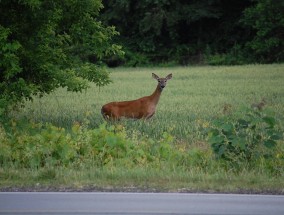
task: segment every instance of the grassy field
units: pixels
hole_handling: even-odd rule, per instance
[[[237,169],[215,158],[207,142],[207,135],[203,130],[210,126],[213,120],[231,114],[235,117],[243,117],[239,110],[265,99],[266,103],[265,109],[271,112],[279,124],[279,128],[283,134],[284,120],[284,64],[278,64],[274,65],[249,65],[245,66],[217,67],[206,66],[198,67],[146,68],[119,68],[110,70],[113,83],[108,86],[99,89],[92,85],[90,89],[82,93],[74,93],[68,92],[64,89],[58,89],[53,93],[42,98],[35,98],[33,102],[27,102],[24,108],[17,112],[11,113],[12,117],[18,119],[27,118],[34,122],[44,123],[48,122],[72,132],[75,125],[87,125],[88,129],[97,129],[104,121],[100,112],[102,105],[111,101],[133,100],[150,94],[155,90],[157,83],[152,77],[152,71],[163,78],[170,73],[174,75],[163,92],[155,114],[152,119],[146,121],[140,120],[123,120],[113,124],[123,129],[119,137],[124,141],[125,136],[133,142],[125,144],[132,150],[130,154],[126,152],[125,158],[114,160],[111,153],[107,157],[109,163],[90,166],[86,166],[84,162],[71,166],[65,165],[58,167],[47,166],[43,168],[20,169],[9,166],[0,169],[0,189],[12,190],[16,187],[26,187],[37,190],[62,189],[71,189],[144,190],[175,191],[236,192],[269,192],[284,193],[284,171],[283,167],[284,153],[283,140],[278,141],[277,151],[275,155],[278,158],[268,162],[259,159],[255,165],[245,162],[239,162]],[[57,146],[48,133],[59,132],[59,137],[66,134],[59,129],[49,128],[41,134],[45,137],[34,136],[30,139],[26,137],[18,142],[25,143],[29,141],[39,142],[48,140],[47,144]],[[71,145],[81,141],[85,143],[99,132],[96,130],[92,133],[75,133],[73,140],[67,135]],[[144,155],[140,156],[140,149],[144,150],[145,154],[150,153],[150,162],[146,162]],[[128,162],[132,156],[142,158],[133,164]],[[115,132],[108,135],[116,139]],[[155,145],[159,145],[158,155],[156,150]]]
[[[225,67],[184,67],[162,68],[122,68],[110,70],[113,83],[106,87],[100,89],[93,86],[84,93],[72,93],[68,92],[64,89],[60,89],[53,93],[40,99],[36,98],[34,102],[26,104],[26,107],[19,113],[20,117],[25,116],[39,122],[51,122],[59,126],[66,127],[70,126],[76,121],[83,122],[87,115],[90,120],[90,126],[96,127],[102,123],[103,119],[100,112],[102,105],[111,101],[118,101],[131,100],[152,94],[156,87],[157,81],[151,78],[153,72],[163,77],[170,73],[173,73],[173,79],[169,81],[167,86],[163,92],[154,117],[148,121],[136,121],[130,120],[122,121],[123,125],[127,127],[129,132],[140,132],[154,138],[159,137],[164,131],[168,132],[178,139],[191,143],[198,140],[201,134],[198,133],[198,127],[223,114],[223,110],[225,106],[229,106],[231,111],[235,111],[243,107],[250,107],[251,104],[260,102],[264,97],[266,101],[266,108],[272,109],[282,121],[284,114],[284,64],[279,65],[256,65]]]

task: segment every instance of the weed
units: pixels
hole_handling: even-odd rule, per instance
[[[275,117],[268,112],[263,112],[246,108],[239,115],[243,116],[239,118],[229,115],[219,118],[213,121],[211,127],[208,131],[208,140],[217,158],[223,159],[234,164],[241,163],[241,161],[248,162],[263,159],[276,159],[277,140],[278,141],[283,139],[282,132],[279,127],[279,125]]]

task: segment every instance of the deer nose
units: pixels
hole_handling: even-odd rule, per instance
[[[164,88],[166,86],[162,85],[161,84],[161,88]]]

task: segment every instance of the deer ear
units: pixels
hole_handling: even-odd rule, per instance
[[[152,77],[157,80],[160,78],[156,75],[157,74],[152,73]]]
[[[172,79],[172,74],[170,74],[166,76],[167,81],[168,80]]]

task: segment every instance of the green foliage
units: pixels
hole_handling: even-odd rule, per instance
[[[26,1],[14,1],[4,0],[0,2],[0,73],[0,115],[11,103],[20,102],[24,99],[31,99],[33,94],[40,94],[49,93],[60,86],[72,91],[80,91],[87,88],[89,80],[99,86],[104,86],[110,82],[108,74],[101,62],[104,57],[110,56],[118,54],[122,54],[121,47],[112,43],[112,37],[118,34],[113,27],[105,27],[97,18],[102,5],[100,0],[74,1],[62,0],[56,0],[48,1],[42,0]]]
[[[261,158],[275,158],[276,154],[275,152],[278,140],[282,140],[283,136],[281,131],[274,116],[270,114],[253,110],[246,110],[240,114],[243,116],[235,120],[232,116],[227,116],[213,121],[212,125],[208,132],[209,141],[216,156],[219,158],[230,161],[252,161]]]
[[[98,128],[89,130],[77,123],[75,123],[69,132],[62,128],[56,127],[50,124],[41,125],[43,124],[28,123],[24,121],[16,122],[12,121],[0,129],[0,144],[1,148],[0,157],[0,166],[5,167],[28,168],[32,169],[62,167],[73,167],[77,168],[90,166],[113,166],[122,165],[127,167],[131,167],[143,165],[153,165],[157,166],[160,162],[169,161],[176,163],[175,158],[181,153],[173,145],[173,137],[165,132],[162,138],[157,142],[150,139],[143,138],[138,141],[127,137],[126,132],[124,127],[120,125],[110,126],[103,124]]]
[[[270,148],[263,145],[254,149],[253,156],[248,162],[236,154],[235,160],[217,159],[204,132],[211,125],[211,121],[221,114],[233,114],[218,120],[228,124],[237,124],[239,119],[250,121],[250,116],[246,115],[247,111],[235,113],[241,105],[249,105],[265,97],[267,102],[264,109],[272,109],[276,115],[264,111],[261,117],[270,116],[276,120],[274,130],[283,132],[284,101],[283,97],[284,85],[282,84],[284,76],[282,64],[256,65],[216,67],[209,66],[195,67],[147,68],[119,68],[112,70],[111,77],[117,81],[100,91],[93,84],[92,88],[82,93],[69,92],[65,89],[58,89],[49,95],[26,102],[25,107],[16,112],[10,113],[15,120],[4,123],[0,130],[0,187],[32,185],[37,188],[49,183],[50,187],[76,187],[81,190],[82,185],[92,186],[119,187],[162,187],[173,186],[190,190],[211,190],[232,192],[231,186],[239,193],[240,189],[255,190],[280,190],[283,185],[284,148],[283,139],[276,141],[277,145]],[[118,123],[100,124],[104,121],[99,110],[104,103],[115,100],[130,100],[152,93],[156,86],[150,79],[153,71],[162,76],[174,72],[174,81],[169,84],[163,93],[155,116],[150,120],[122,120]],[[269,127],[269,121],[274,124],[273,119],[260,119],[263,129],[257,128],[264,137],[267,133],[265,127]],[[254,131],[238,127],[239,131],[252,135]],[[35,121],[38,123],[27,123],[27,121]]]
[[[214,173],[215,168],[224,169],[220,163],[229,165],[225,168],[235,169],[235,161],[239,162],[241,172],[245,167],[248,171],[252,169],[259,172],[270,170],[273,174],[283,174],[283,140],[277,140],[277,145],[270,148],[265,146],[263,142],[268,134],[268,130],[279,131],[283,133],[283,98],[282,93],[284,89],[283,80],[283,65],[275,64],[271,65],[257,65],[214,67],[135,68],[118,68],[111,73],[116,82],[109,86],[100,90],[94,87],[82,93],[67,92],[66,89],[59,89],[53,93],[26,103],[24,108],[12,115],[15,119],[12,125],[4,124],[5,129],[1,134],[0,144],[3,163],[8,166],[18,165],[17,160],[11,161],[12,153],[23,153],[22,149],[17,149],[15,145],[33,145],[41,161],[40,168],[67,168],[74,169],[92,166],[96,169],[110,169],[118,167],[128,169],[137,167],[147,169],[152,167],[160,171],[164,169],[172,170],[193,171],[192,169]],[[100,111],[101,106],[109,101],[134,99],[152,93],[156,86],[150,79],[153,70],[162,76],[175,71],[174,81],[169,84],[163,93],[155,116],[150,120],[122,120],[117,124],[100,126],[103,121]],[[215,159],[214,153],[207,141],[207,135],[203,131],[212,125],[212,121],[217,115],[232,114],[218,120],[225,124],[233,125],[237,132],[234,137],[245,137],[252,143],[256,143],[252,137],[263,136],[262,142],[252,149],[252,155],[247,162],[244,150],[240,149],[240,154],[234,155],[235,149],[229,152],[233,155],[227,159]],[[261,116],[255,115],[252,110],[234,113],[244,104],[250,105],[252,102],[256,102],[263,97],[267,98],[265,108],[274,110],[275,115],[264,111]],[[260,117],[257,129],[237,127],[239,119],[251,121]],[[47,145],[52,152],[50,157],[40,152],[44,141],[51,141]],[[267,129],[269,120],[265,116],[274,118],[276,121],[273,129]],[[21,122],[22,117],[38,123],[28,125],[25,121]],[[32,168],[26,159],[24,167]],[[22,144],[17,143],[22,139],[28,139]],[[35,158],[35,164],[31,166],[39,166],[38,162]],[[45,138],[51,133],[53,137]],[[217,130],[222,128],[216,125]]]
[[[125,65],[137,65],[132,61],[146,64],[150,63],[155,64],[170,62],[175,62],[182,65],[194,64],[227,65],[231,65],[253,63],[262,63],[283,62],[283,21],[284,17],[283,12],[283,0],[234,0],[228,1],[210,0],[188,1],[180,0],[174,1],[168,0],[156,1],[142,0],[138,2],[129,0],[117,1],[113,0],[104,1],[105,8],[103,11],[101,19],[108,24],[115,25],[121,34],[121,36],[116,38],[134,55],[129,55],[130,59],[126,59]],[[206,48],[210,47],[211,53],[209,56]],[[140,61],[136,57],[143,57]]]
[[[205,52],[205,60],[207,64],[212,65],[241,65],[250,63],[252,59],[251,60],[247,54],[246,55],[244,49],[239,45],[235,45],[231,50],[226,53],[223,54],[213,53],[212,52],[208,46]]]
[[[133,67],[140,66],[148,65],[150,64],[149,60],[145,54],[141,54],[137,52],[132,52],[128,50],[125,53],[125,66],[129,66]]]
[[[224,54],[217,54],[211,55],[211,54],[207,56],[207,63],[210,65],[225,65],[226,63],[226,55]]]
[[[136,135],[128,135],[124,126],[120,124],[107,125],[106,123],[102,124],[98,128],[88,129],[86,124],[81,125],[76,122],[70,131],[50,124],[31,123],[24,120],[17,122],[13,120],[0,127],[0,167],[5,168],[40,170],[41,172],[39,176],[47,179],[56,177],[56,168],[78,169],[99,168],[122,168],[131,169],[139,167],[144,168],[148,167],[156,169],[160,171],[165,168],[169,168],[173,170],[177,168],[187,171],[194,169],[198,169],[204,171],[211,171],[217,167],[222,169],[222,163],[215,159],[207,143],[197,143],[191,146],[184,143],[177,143],[174,137],[167,132],[163,132],[160,139],[154,140],[146,136],[140,136],[138,140]],[[234,122],[222,120],[216,121],[214,127],[209,130],[209,141],[215,154],[230,164],[245,160],[250,162],[250,168],[263,168],[262,171],[267,171],[272,174],[279,175],[283,174],[281,167],[284,161],[283,153],[283,149],[279,148],[276,141],[282,139],[282,135],[277,129],[277,125],[276,121],[273,117],[253,112],[249,112],[246,118],[239,119]]]
[[[241,20],[242,23],[247,26],[252,30],[256,32],[252,40],[247,42],[246,44],[250,49],[251,55],[259,62],[266,63],[279,62],[283,62],[284,58],[284,43],[283,39],[284,19],[283,10],[284,12],[284,2],[280,0],[256,0],[254,5],[244,10],[244,15]]]
[[[28,86],[23,78],[19,78],[18,80],[14,80],[12,83],[8,81],[11,80],[20,73],[21,73],[22,69],[20,65],[20,59],[18,55],[17,57],[17,53],[21,48],[21,44],[17,41],[9,41],[7,37],[11,34],[10,30],[0,25],[0,60],[1,58],[0,65],[0,106],[0,116],[3,114],[10,102],[16,102],[19,96],[29,97],[34,86]]]
[[[233,111],[244,104],[249,105],[253,103],[258,103],[261,98],[267,98],[267,106],[275,111],[276,115],[283,127],[284,105],[284,100],[283,95],[284,87],[283,83],[284,77],[284,64],[275,64],[271,65],[259,65],[227,66],[217,67],[213,66],[189,67],[175,67],[159,68],[155,67],[143,68],[121,68],[111,69],[111,78],[116,81],[110,85],[99,90],[94,86],[82,93],[67,92],[66,89],[59,89],[52,93],[41,98],[35,98],[33,102],[27,101],[24,108],[17,112],[9,113],[16,118],[26,117],[31,120],[38,122],[49,122],[60,127],[70,128],[75,121],[83,122],[87,114],[91,115],[90,122],[90,127],[96,127],[104,121],[100,111],[102,105],[112,101],[132,100],[150,94],[154,91],[156,86],[155,81],[150,79],[152,72],[165,76],[170,73],[174,74],[174,81],[168,84],[164,91],[158,104],[156,113],[150,121],[132,120],[122,120],[121,122],[126,128],[127,133],[131,135],[133,130],[138,132],[142,135],[147,135],[153,139],[159,139],[165,130],[173,135],[179,140],[185,140],[189,143],[195,142],[204,137],[199,133],[199,128],[207,125],[212,119],[217,114],[223,111],[224,107],[228,103],[229,111]]]
[[[190,1],[186,2],[181,0],[177,1],[164,0],[162,1],[150,1],[146,0],[135,2],[127,0],[121,1],[104,1],[105,8],[102,15],[102,20],[108,24],[115,25],[121,34],[119,39],[124,46],[132,52],[143,56],[148,59],[142,63],[163,63],[169,61],[173,61],[185,64],[192,63],[191,56],[201,55],[204,51],[206,44],[213,43],[212,39],[221,38],[213,44],[217,46],[221,43],[224,43],[225,39],[219,31],[215,24],[218,19],[223,20],[219,22],[228,22],[226,15],[225,10],[233,10],[241,11],[245,4],[228,4],[226,8],[218,1],[209,1],[205,0],[199,1]],[[130,61],[137,61],[137,55],[130,55],[131,58]],[[226,28],[233,28],[232,19]],[[199,58],[197,63],[201,63]],[[195,58],[192,62],[196,63]],[[206,23],[210,20],[209,24]]]

